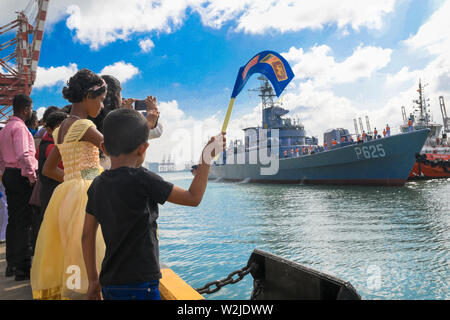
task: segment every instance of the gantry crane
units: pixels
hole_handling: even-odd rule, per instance
[[[439,99],[440,104],[441,112],[443,118],[444,130],[445,133],[450,133],[450,118],[447,114],[446,108],[443,96],[440,96]]]
[[[5,122],[12,111],[11,105],[14,96],[19,93],[31,94],[33,84],[35,80],[40,54],[46,19],[49,0],[30,0],[27,6],[24,10],[17,12],[17,18],[13,21],[3,26],[0,26],[0,39],[5,39],[6,41],[0,44],[0,122]]]

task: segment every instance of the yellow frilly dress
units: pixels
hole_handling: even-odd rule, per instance
[[[69,129],[61,144],[57,144],[58,128],[54,131],[53,136],[62,158],[64,166],[64,181],[55,190],[47,207],[37,240],[30,276],[32,291],[34,299],[83,299],[88,290],[88,281],[83,257],[81,240],[85,216],[85,210],[87,202],[87,193],[92,181],[102,170],[99,163],[99,149],[87,141],[80,141],[88,128],[95,125],[91,120],[81,119],[74,122]],[[97,233],[96,247],[98,272],[100,270],[105,251],[105,246],[100,227]]]

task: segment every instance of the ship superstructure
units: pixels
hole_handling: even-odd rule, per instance
[[[280,147],[276,152],[283,158],[289,158],[299,156],[311,152],[317,152],[319,148],[318,141],[316,137],[307,136],[304,126],[299,119],[285,117],[290,112],[283,108],[281,103],[275,101],[276,95],[268,80],[263,76],[259,76],[260,87],[251,90],[250,91],[258,92],[258,96],[261,98],[262,112],[261,126],[244,128],[245,141],[237,140],[230,143],[230,147],[227,151],[227,157],[244,152],[247,154],[246,160],[248,160],[248,154],[258,149],[262,146],[268,150],[268,154],[272,148],[272,144],[276,143]],[[277,130],[277,137],[272,136],[273,130]]]

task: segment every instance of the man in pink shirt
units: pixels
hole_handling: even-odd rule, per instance
[[[2,181],[5,188],[8,207],[8,223],[6,233],[6,252],[7,268],[4,276],[11,276],[15,275],[15,280],[20,281],[29,279],[30,268],[31,264],[31,237],[32,209],[29,204],[29,200],[32,192],[32,187],[36,180],[36,171],[38,167],[38,163],[35,157],[35,146],[33,137],[24,123],[31,117],[33,104],[32,99],[28,96],[23,94],[19,94],[14,97],[13,104],[13,110],[14,114],[9,120],[5,127],[0,132],[0,170],[3,174]]]

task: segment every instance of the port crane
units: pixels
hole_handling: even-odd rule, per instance
[[[47,14],[49,0],[30,0],[24,10],[17,12],[16,19],[0,27],[0,39],[2,39],[2,43],[0,43],[0,122],[6,122],[12,111],[11,107],[13,98],[16,94],[22,93],[30,95],[36,78],[36,74],[39,61]]]
[[[439,99],[442,116],[443,117],[444,131],[446,133],[450,133],[450,119],[447,114],[446,108],[443,96],[440,96]]]

